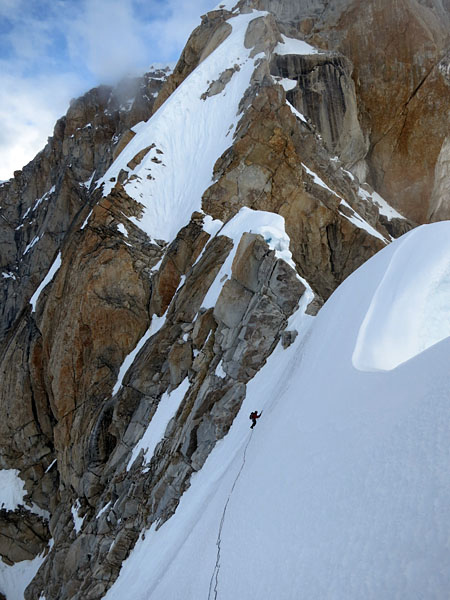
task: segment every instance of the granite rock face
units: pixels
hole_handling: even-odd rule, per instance
[[[26,560],[30,560],[42,552],[46,551],[49,538],[48,526],[44,519],[22,508],[15,511],[0,510],[0,553],[4,562],[10,565]]]
[[[347,169],[353,170],[363,182],[367,173],[364,161],[368,151],[368,142],[365,138],[358,119],[358,108],[352,75],[352,64],[344,56],[322,52],[324,53],[301,56],[297,55],[276,55],[271,68],[273,74],[296,81],[296,86],[286,93],[288,101],[312,122],[320,132],[327,150],[338,157]]]
[[[305,277],[319,296],[326,299],[341,281],[384,245],[383,236],[388,239],[389,235],[382,223],[375,206],[370,213],[359,198],[353,179],[340,168],[334,168],[326,148],[309,124],[298,120],[286,104],[286,94],[280,86],[266,85],[264,78],[246,99],[248,106],[239,126],[235,143],[215,165],[216,183],[207,190],[203,197],[203,209],[216,218],[227,220],[243,206],[278,213],[285,218],[287,232],[291,240],[291,249],[300,274]],[[342,212],[342,197],[347,198],[380,232],[380,237],[375,237],[345,218]],[[320,174],[321,185],[314,174]],[[355,212],[349,207],[350,215]]]
[[[125,81],[114,89],[104,86],[92,90],[79,99],[73,101],[66,115],[55,124],[54,133],[43,150],[21,171],[17,171],[12,179],[0,185],[0,205],[2,209],[0,223],[0,269],[2,276],[0,311],[0,329],[1,335],[12,331],[19,315],[47,272],[77,216],[89,207],[89,191],[95,187],[95,181],[102,176],[111,163],[115,151],[131,127],[140,121],[151,116],[155,99],[167,76],[166,70],[146,74],[142,79]]]
[[[386,244],[415,225],[394,211],[373,189],[415,221],[448,216],[448,70],[444,57],[449,6],[443,3],[371,0],[363,6],[353,1],[244,0],[236,9],[247,15],[254,7],[269,12],[249,22],[243,50],[256,60],[250,84],[240,102],[235,135],[216,162],[199,211],[169,240],[150,239],[140,226],[145,192],[133,199],[126,190],[131,177],[137,189],[141,180],[130,173],[157,150],[151,138],[127,157],[108,195],[96,183],[137,134],[131,127],[150,117],[231,34],[233,13],[222,8],[207,14],[192,34],[172,74],[161,70],[112,90],[103,86],[74,101],[44,150],[13,179],[0,187],[1,316],[0,329],[0,468],[17,469],[26,485],[26,502],[50,513],[47,520],[25,508],[0,514],[0,555],[8,565],[48,553],[26,592],[26,600],[100,599],[117,578],[124,560],[147,527],[160,525],[172,517],[194,473],[200,470],[216,444],[228,432],[245,398],[247,383],[261,370],[278,343],[286,349],[301,334],[287,324],[298,309],[310,319],[345,278]],[[283,216],[288,249],[249,223],[244,231],[232,229],[243,208]],[[242,75],[242,65],[230,64],[197,92],[201,103],[226,96],[231,82]],[[170,395],[180,402],[153,451],[146,452],[145,433]],[[310,42],[317,52],[281,51],[286,37]],[[396,46],[392,33],[406,15],[410,28]],[[384,45],[383,61],[374,41],[377,35]]]
[[[425,222],[431,208],[435,166],[444,140],[450,127],[448,106],[449,82],[447,65],[450,40],[450,8],[447,0],[403,0],[396,2],[373,0],[363,3],[356,0],[341,0],[331,3],[324,0],[309,0],[305,2],[292,2],[288,0],[243,0],[239,5],[271,11],[277,18],[282,31],[287,35],[304,39],[322,49],[341,53],[351,61],[361,126],[369,145],[367,154],[368,180],[382,196],[414,222]]]

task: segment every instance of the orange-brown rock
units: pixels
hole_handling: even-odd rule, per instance
[[[291,241],[291,251],[301,274],[310,282],[321,298],[327,298],[342,280],[384,245],[382,240],[369,234],[346,219],[338,208],[341,202],[340,194],[357,204],[356,195],[349,182],[336,171],[332,172],[326,160],[326,152],[308,126],[301,125],[285,103],[284,91],[278,87],[261,87],[254,98],[240,123],[236,143],[219,160],[215,167],[217,182],[206,191],[203,197],[203,209],[216,218],[226,221],[243,206],[278,213],[285,217],[286,229]],[[326,190],[315,182],[302,165],[303,161],[308,163],[310,169],[318,173],[335,193]],[[375,214],[375,225],[388,236],[386,231]]]
[[[377,191],[406,216],[416,222],[424,222],[432,209],[430,205],[434,181],[434,169],[444,139],[450,128],[448,60],[448,48],[450,40],[450,13],[448,2],[405,0],[370,0],[366,2],[351,0],[296,2],[289,0],[243,0],[238,4],[242,7],[250,5],[261,10],[267,10],[275,15],[282,30],[287,36],[304,38],[321,49],[338,51],[351,60],[361,123],[365,134],[369,136],[369,150],[366,158],[369,168],[369,179]],[[313,121],[320,128],[320,117]]]
[[[439,65],[445,55],[449,41],[450,12],[441,10],[438,3],[418,3],[411,0],[392,2],[385,0],[372,0],[366,4],[356,3],[343,15],[336,26],[343,33],[338,48],[353,61],[358,97],[362,108],[366,112],[371,133],[370,165],[375,188],[405,215],[418,222],[425,222],[428,213],[433,186],[435,165],[444,139],[450,128],[449,93],[449,82]]]
[[[37,313],[37,325],[42,337],[42,361],[46,376],[46,389],[56,423],[53,430],[55,447],[58,453],[59,469],[62,479],[81,492],[80,479],[89,468],[89,462],[97,458],[86,453],[86,433],[92,426],[92,422],[115,381],[121,363],[143,334],[149,323],[147,308],[150,295],[150,281],[137,267],[136,262],[146,260],[151,264],[149,257],[140,256],[113,235],[103,223],[112,215],[101,206],[95,209],[89,227],[81,232],[63,252],[62,266],[56,275],[42,311]],[[83,490],[89,498],[88,490]]]
[[[196,260],[207,241],[210,236],[202,229],[202,223],[203,217],[198,213],[194,213],[190,223],[180,231],[175,240],[169,246],[165,254],[160,267],[153,280],[151,303],[151,312],[161,317],[166,311],[180,283],[182,275],[186,274],[187,270]]]

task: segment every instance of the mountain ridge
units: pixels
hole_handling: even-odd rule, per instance
[[[0,465],[6,473],[19,473],[26,487],[20,509],[2,511],[0,553],[9,566],[1,571],[8,599],[15,570],[31,564],[22,581],[26,599],[102,598],[118,577],[123,563],[145,531],[166,530],[211,456],[242,430],[242,408],[254,399],[255,380],[270,378],[271,364],[306,348],[318,312],[346,279],[374,255],[431,213],[437,218],[447,210],[445,176],[446,70],[435,67],[421,80],[433,53],[438,66],[445,45],[440,26],[414,81],[405,84],[406,62],[398,66],[400,93],[390,86],[392,72],[372,99],[367,91],[383,79],[366,73],[375,49],[370,45],[354,60],[368,27],[354,3],[332,4],[262,0],[228,5],[206,14],[191,36],[173,72],[159,71],[131,84],[133,94],[118,99],[108,87],[94,90],[72,104],[46,148],[15,179],[0,187],[2,268],[1,406],[6,414],[0,425]],[[427,129],[432,136],[437,119],[427,111],[404,116],[399,132],[396,113],[405,96],[421,110],[425,91],[438,108],[442,128],[431,146],[422,142],[421,153],[408,154]],[[385,18],[388,37],[397,25],[386,2],[373,0],[369,6],[377,17],[375,34]],[[384,92],[392,120],[383,151],[377,136],[389,118],[372,109]],[[431,8],[404,1],[401,16],[418,7],[428,19]],[[398,164],[409,185],[399,194]],[[435,10],[448,17],[448,7],[437,1]],[[412,119],[408,144],[403,137],[408,118]],[[413,45],[408,60],[417,61],[417,45]],[[31,507],[48,512],[37,518]],[[426,170],[418,167],[426,154]],[[227,480],[226,460],[221,471]]]

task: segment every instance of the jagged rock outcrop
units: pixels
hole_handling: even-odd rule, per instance
[[[286,95],[281,87],[264,86],[264,80],[247,99],[248,107],[238,130],[235,143],[215,166],[216,183],[204,193],[203,209],[216,218],[227,221],[242,206],[275,212],[284,216],[294,258],[302,275],[307,279],[321,298],[327,298],[341,281],[384,245],[382,240],[355,226],[343,216],[341,207],[342,197],[351,198],[358,208],[362,204],[352,186],[352,180],[340,170],[331,168],[325,149],[309,125],[298,120],[286,104]],[[310,173],[312,168],[327,178],[327,189]],[[389,236],[374,213],[379,229]],[[305,167],[307,161],[311,168]]]
[[[444,51],[445,33],[426,4],[405,0],[393,6],[379,0],[371,0],[367,8],[350,1],[245,0],[234,13],[223,8],[206,15],[191,37],[172,75],[158,71],[115,91],[102,87],[73,102],[45,149],[11,181],[0,187],[0,243],[3,277],[0,332],[1,405],[4,416],[0,423],[0,467],[19,469],[31,502],[50,512],[49,527],[34,514],[19,524],[16,513],[1,513],[7,539],[30,520],[37,535],[24,554],[20,531],[17,544],[0,545],[0,553],[9,563],[36,556],[52,537],[52,547],[26,593],[27,600],[99,599],[111,587],[132,547],[149,526],[158,527],[173,515],[194,474],[201,469],[217,442],[227,434],[245,398],[247,383],[260,371],[279,342],[287,349],[298,334],[287,322],[300,305],[306,315],[313,315],[343,280],[393,238],[409,230],[414,224],[397,213],[369,185],[418,221],[428,210],[434,220],[448,213],[448,144],[435,124],[448,120],[445,69],[431,64]],[[250,73],[226,144],[214,157],[214,169],[179,231],[174,236],[150,235],[143,224],[180,209],[168,193],[163,206],[150,184],[160,178],[176,196],[170,180],[182,175],[169,169],[168,154],[180,149],[162,147],[150,126],[145,137],[129,128],[164,105],[234,32],[234,16],[248,17],[239,60],[215,72],[211,66],[195,95],[199,110],[210,102],[229,101],[235,81]],[[385,44],[405,13],[417,38],[405,36],[380,67],[380,51],[366,41],[370,22]],[[145,436],[169,401],[174,408],[151,449]],[[443,23],[448,17],[448,5],[432,2]],[[298,50],[305,38],[316,50]],[[250,18],[253,7],[271,12]],[[209,138],[215,135],[214,123],[205,124]],[[417,51],[425,36],[428,41],[423,56]],[[190,207],[191,197],[181,198]]]
[[[49,533],[47,524],[44,519],[24,509],[18,509],[15,511],[0,510],[0,553],[4,562],[10,565],[25,560],[31,560],[37,555],[46,550],[49,538]]]
[[[114,89],[104,86],[92,90],[82,97],[73,101],[66,115],[56,123],[53,136],[42,151],[21,171],[17,171],[12,179],[0,185],[0,205],[2,209],[0,223],[0,270],[2,274],[0,331],[2,335],[14,327],[16,319],[46,274],[75,218],[89,203],[89,189],[104,172],[112,162],[114,150],[123,135],[136,123],[151,116],[155,97],[167,76],[164,70],[145,75],[142,79],[125,82]]]

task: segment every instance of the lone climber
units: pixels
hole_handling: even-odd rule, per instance
[[[262,414],[262,411],[258,416],[258,412],[256,411],[254,411],[250,413],[249,417],[252,421],[252,424],[250,428],[252,429],[254,428],[256,424],[256,420],[259,419]]]

